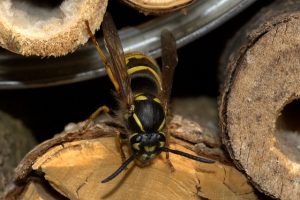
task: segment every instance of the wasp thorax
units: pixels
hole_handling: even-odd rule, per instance
[[[163,108],[159,99],[152,95],[147,94],[140,94],[135,96],[133,110],[128,118],[128,126],[131,131],[136,132],[159,132],[164,128],[165,124],[165,113]]]

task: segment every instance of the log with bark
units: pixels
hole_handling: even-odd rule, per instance
[[[255,186],[261,191],[273,197],[283,199],[300,199],[300,128],[299,124],[300,114],[300,59],[299,55],[300,49],[300,1],[282,1],[278,0],[261,10],[235,37],[227,47],[223,60],[226,64],[228,56],[232,53],[227,65],[219,104],[220,111],[219,115],[223,134],[223,141],[236,165],[247,174]]]
[[[22,122],[10,116],[6,113],[0,110],[0,199],[2,199],[5,186],[7,185],[14,175],[14,169],[18,164],[25,154],[35,145],[35,141],[31,133],[25,126]]]
[[[13,184],[7,191],[6,199],[89,199],[173,199],[257,199],[255,192],[244,175],[237,170],[233,165],[220,162],[209,164],[200,163],[175,155],[169,155],[176,170],[172,172],[166,163],[164,155],[159,157],[149,166],[141,168],[132,163],[126,170],[110,182],[103,184],[99,182],[109,175],[121,165],[121,159],[113,136],[120,129],[108,117],[103,117],[85,131],[80,131],[83,123],[67,125],[64,132],[41,144],[31,151],[18,166]],[[201,155],[207,155],[211,158],[222,160],[227,160],[221,152],[220,137],[215,137],[219,133],[210,133],[216,131],[217,121],[216,102],[205,101],[200,103],[195,103],[203,100],[196,99],[191,104],[191,99],[187,102],[180,101],[180,105],[205,105],[204,112],[209,105],[214,111],[205,112],[206,116],[214,116],[214,119],[208,119],[201,121],[207,126],[200,126],[196,121],[192,121],[189,117],[174,115],[169,125],[170,132],[175,133],[171,143],[172,148],[195,154],[198,144],[215,150],[200,153],[200,147],[197,152]],[[193,111],[199,113],[195,115],[189,115],[199,119],[203,119],[199,114],[202,108],[194,107]]]
[[[0,46],[13,52],[24,55],[53,56],[60,56],[74,51],[79,46],[85,43],[88,39],[84,22],[84,20],[88,20],[92,31],[94,31],[99,28],[106,10],[108,0],[86,0],[78,1],[56,0],[41,1],[31,0],[26,1],[14,0],[1,0],[0,5]]]

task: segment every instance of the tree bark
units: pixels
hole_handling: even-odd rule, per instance
[[[12,178],[14,174],[14,169],[26,153],[35,145],[35,141],[29,130],[23,125],[20,121],[13,118],[4,112],[0,111],[0,200],[3,196],[4,188],[9,182]]]
[[[88,40],[88,35],[86,31],[85,20],[89,21],[91,29],[93,32],[98,29],[102,21],[104,13],[105,13],[108,0],[94,0],[72,1],[63,0],[55,1],[38,1],[32,0],[28,1],[2,0],[0,6],[0,46],[13,52],[24,55],[53,56],[60,56],[72,52],[78,47],[83,44]]]
[[[300,47],[300,5],[299,1],[281,1],[277,0],[262,10],[238,33],[228,46],[223,58],[223,63],[227,63],[219,105],[219,115],[221,123],[223,142],[226,146],[236,166],[247,174],[255,186],[261,191],[273,197],[283,199],[300,199],[300,152],[299,148],[300,144],[299,110],[300,84],[300,61],[299,57]],[[230,57],[229,51],[233,52]]]
[[[149,166],[141,168],[132,163],[126,170],[110,182],[103,184],[99,182],[116,170],[121,164],[121,159],[113,136],[120,129],[108,122],[106,117],[93,125],[84,132],[80,131],[83,123],[66,126],[66,131],[52,139],[44,142],[31,151],[18,166],[14,181],[15,185],[7,191],[6,199],[25,199],[29,196],[39,197],[47,194],[62,195],[69,199],[147,199],[213,199],[257,199],[253,188],[249,185],[246,177],[231,165],[220,162],[209,164],[200,163],[175,155],[169,155],[176,171],[172,173],[165,161],[165,156],[161,155]],[[171,148],[194,154],[193,150],[197,149],[195,141],[217,147],[218,142],[210,137],[203,137],[202,127],[194,121],[175,115],[171,120],[169,126],[169,132],[176,132],[175,137],[171,141]],[[216,113],[216,104],[211,104],[214,111]],[[45,181],[50,184],[39,184]],[[42,185],[43,190],[37,188]],[[207,121],[217,121],[213,119]],[[202,156],[206,154],[201,152]]]

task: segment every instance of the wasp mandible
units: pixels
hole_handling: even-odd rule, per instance
[[[134,160],[140,167],[148,164],[158,155],[162,152],[166,152],[167,161],[171,165],[168,154],[171,153],[183,156],[190,159],[206,163],[213,163],[214,161],[169,148],[169,136],[166,127],[173,77],[174,71],[177,64],[177,56],[176,41],[172,33],[167,30],[163,30],[161,34],[162,62],[162,70],[154,59],[141,52],[132,52],[124,54],[120,39],[117,30],[110,14],[106,12],[102,24],[102,28],[105,44],[108,51],[109,59],[107,59],[90,29],[87,20],[86,22],[87,30],[103,62],[108,75],[115,88],[116,95],[120,103],[118,114],[118,118],[126,131],[123,135],[126,139],[131,151],[131,155],[126,159],[123,151],[121,151],[121,157],[124,162],[117,170],[100,182],[105,183],[113,179],[125,169]],[[100,113],[109,111],[108,107],[102,106],[89,118],[92,119]]]

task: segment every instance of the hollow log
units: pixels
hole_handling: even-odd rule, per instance
[[[74,51],[79,46],[85,43],[88,39],[84,22],[84,20],[88,20],[93,32],[98,29],[102,21],[104,13],[105,13],[108,0],[94,0],[72,1],[63,0],[47,1],[27,0],[29,1],[11,0],[2,0],[0,4],[0,46],[13,52],[24,55],[53,56],[60,56]]]
[[[273,197],[281,199],[300,199],[300,128],[299,124],[300,114],[300,59],[299,55],[300,49],[300,1],[275,1],[263,9],[241,30],[229,44],[223,58],[224,64],[232,51],[227,65],[219,105],[219,114],[222,131],[222,139],[228,150],[232,159],[238,168],[246,173],[255,186],[261,191]]]
[[[149,1],[141,0],[122,0],[123,2],[145,14],[152,14],[157,15],[182,9],[196,1],[194,0],[147,0]]]
[[[35,141],[30,131],[25,127],[23,123],[16,119],[1,111],[0,112],[0,199],[2,199],[5,186],[7,185],[14,175],[14,169],[18,164],[25,154],[35,145]]]
[[[99,120],[85,131],[81,131],[83,123],[68,125],[63,133],[39,145],[28,154],[18,166],[13,186],[7,189],[6,199],[25,199],[31,196],[41,200],[47,195],[52,195],[52,199],[83,199],[150,199],[223,199],[257,199],[255,192],[248,182],[247,178],[232,165],[219,162],[212,164],[199,163],[176,155],[169,155],[176,170],[172,173],[165,161],[165,155],[161,155],[149,166],[141,168],[132,163],[126,170],[110,182],[103,184],[99,182],[116,170],[121,164],[121,159],[113,136],[120,129],[108,119],[104,118]],[[195,141],[216,146],[220,143],[208,137],[203,137],[202,132],[203,128],[195,122],[178,115],[174,115],[169,124],[170,132],[176,131],[176,136],[171,139],[171,148],[181,150],[193,154],[196,147]],[[200,155],[206,155],[202,151]],[[216,104],[214,110],[216,111]]]

